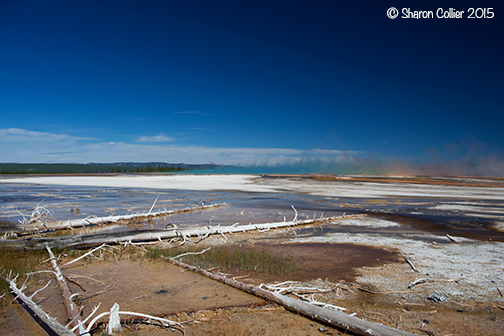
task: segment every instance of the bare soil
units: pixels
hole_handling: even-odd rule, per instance
[[[116,301],[123,310],[134,311],[163,317],[180,322],[192,320],[200,323],[185,323],[185,335],[345,335],[345,330],[338,330],[290,312],[281,307],[197,274],[182,269],[163,260],[149,261],[141,257],[142,253],[140,249],[137,253],[130,253],[117,260],[110,255],[106,261],[90,260],[65,269],[64,273],[71,278],[70,286],[73,293],[83,293],[77,302],[83,306],[83,315],[87,316],[93,307],[100,303],[99,312],[108,311]],[[293,277],[252,274],[239,280],[254,284],[296,280],[305,284],[334,289],[327,293],[315,295],[314,299],[347,308],[347,313],[356,313],[357,317],[422,335],[502,335],[504,328],[504,311],[501,305],[475,301],[435,303],[425,300],[401,298],[401,289],[395,293],[386,293],[370,284],[359,283],[355,278],[363,273],[369,272],[384,278],[397,279],[398,273],[410,278],[409,266],[400,260],[397,250],[349,244],[313,243],[291,244],[280,244],[261,239],[260,234],[233,235],[228,248],[253,248],[266,249],[272,253],[291,257],[302,269],[301,273]],[[35,326],[21,322],[20,313],[6,305],[0,327],[3,335],[42,335]],[[56,284],[52,281],[48,288],[36,295],[36,299],[47,312],[65,322],[65,313]],[[125,323],[124,335],[166,335],[166,329],[148,324]],[[41,287],[52,277],[48,274],[43,274],[27,288],[34,290]],[[221,245],[222,239],[215,237],[208,240],[207,244]],[[172,329],[169,334],[182,334],[178,329]],[[104,294],[92,295],[111,286]],[[232,272],[231,276],[244,276],[239,272]]]

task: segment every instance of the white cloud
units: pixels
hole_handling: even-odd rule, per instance
[[[140,137],[136,143],[116,142],[94,142],[87,138],[78,138],[63,134],[55,134],[17,129],[0,129],[0,139],[3,143],[0,147],[0,162],[36,163],[41,162],[74,163],[136,161],[141,162],[158,161],[176,163],[203,163],[212,162],[222,164],[245,165],[268,165],[289,164],[311,160],[320,160],[331,161],[344,160],[347,153],[337,150],[322,150],[318,149],[308,150],[281,148],[217,148],[197,146],[182,146],[162,144],[161,142],[168,141],[169,137],[162,135],[151,137]]]
[[[165,135],[166,134],[159,134],[155,136],[142,136],[137,139],[136,142],[143,143],[156,143],[169,142],[173,140],[173,138]]]
[[[0,142],[31,142],[35,141],[39,142],[43,142],[68,141],[72,141],[86,140],[90,138],[76,137],[64,134],[53,134],[46,132],[42,132],[32,131],[16,128],[9,128],[7,129],[0,129]]]

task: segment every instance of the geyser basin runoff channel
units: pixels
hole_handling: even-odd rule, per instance
[[[65,220],[95,216],[120,215],[137,212],[148,212],[157,197],[154,211],[179,209],[194,205],[226,202],[231,205],[216,209],[178,214],[144,222],[137,222],[133,225],[93,228],[93,230],[136,230],[164,228],[169,223],[186,226],[224,225],[275,222],[292,219],[294,215],[293,206],[298,210],[300,219],[348,214],[363,214],[395,222],[402,225],[386,229],[392,233],[420,231],[478,239],[504,241],[504,180],[487,178],[422,178],[418,177],[312,176],[202,175],[119,175],[115,176],[56,176],[4,178],[0,180],[0,217],[9,222],[16,222],[22,218],[20,213],[28,215],[39,202],[52,213],[53,220]],[[345,225],[331,230],[346,232],[370,232],[378,229],[367,226]]]

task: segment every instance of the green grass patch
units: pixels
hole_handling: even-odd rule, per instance
[[[260,273],[268,275],[298,275],[301,270],[294,262],[291,256],[287,256],[272,254],[264,248],[259,250],[255,248],[221,247],[217,247],[209,250],[202,254],[194,255],[189,255],[176,259],[181,261],[203,269],[207,269],[217,267],[223,271],[240,272],[251,272]],[[153,248],[147,252],[146,257],[151,260],[155,260],[161,257],[172,257],[189,252],[197,252],[202,251],[191,248],[187,249],[166,249]]]
[[[48,255],[45,250],[39,251],[14,251],[6,249],[0,249],[0,272],[2,276],[0,280],[0,295],[10,291],[7,283],[3,278],[3,276],[7,276],[11,270],[13,276],[19,274],[19,279],[24,279],[25,274],[35,271],[42,261],[47,259]]]

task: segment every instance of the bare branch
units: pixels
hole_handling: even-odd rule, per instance
[[[34,296],[39,292],[43,290],[48,287],[48,286],[51,282],[51,280],[49,280],[47,284],[42,288],[41,288],[33,293],[33,294],[28,298],[33,299]]]
[[[414,281],[408,286],[408,289],[411,289],[417,285],[429,282],[433,282],[436,280],[426,278],[422,278]]]
[[[293,205],[291,205],[292,208],[295,212],[295,216],[293,220],[291,221],[294,223],[296,222],[298,215],[297,211]]]
[[[161,322],[164,326],[177,326],[181,328],[182,330],[184,329],[182,325],[180,323],[169,320],[162,318],[157,317],[150,315],[140,313],[125,311],[120,311],[116,310],[118,311],[114,311],[114,314],[121,315],[127,315],[140,317]],[[111,315],[111,312],[104,312],[95,317],[89,324],[86,329],[84,333],[89,333],[92,328],[92,327],[99,319],[108,315]],[[116,302],[116,304],[113,306],[117,305],[117,310],[119,307]]]
[[[197,255],[202,254],[206,252],[211,249],[210,246],[209,248],[202,250],[204,251],[196,252],[189,252],[178,255],[174,257],[171,258],[175,258],[173,259],[178,258],[188,255]]]
[[[72,327],[72,332],[73,332],[82,326],[93,316],[101,305],[101,301],[97,306],[95,306],[90,314],[84,320],[80,321],[78,325],[76,325],[73,329]]]
[[[153,212],[152,211],[156,204],[160,195],[158,195],[152,205],[148,213],[146,214],[149,215]]]
[[[101,245],[100,246],[89,251],[83,255],[61,266],[60,268],[63,268],[76,262],[82,259],[100,249],[108,245],[105,244],[105,243]]]
[[[419,272],[411,262],[405,257],[404,258],[404,259],[410,266],[415,272]]]

